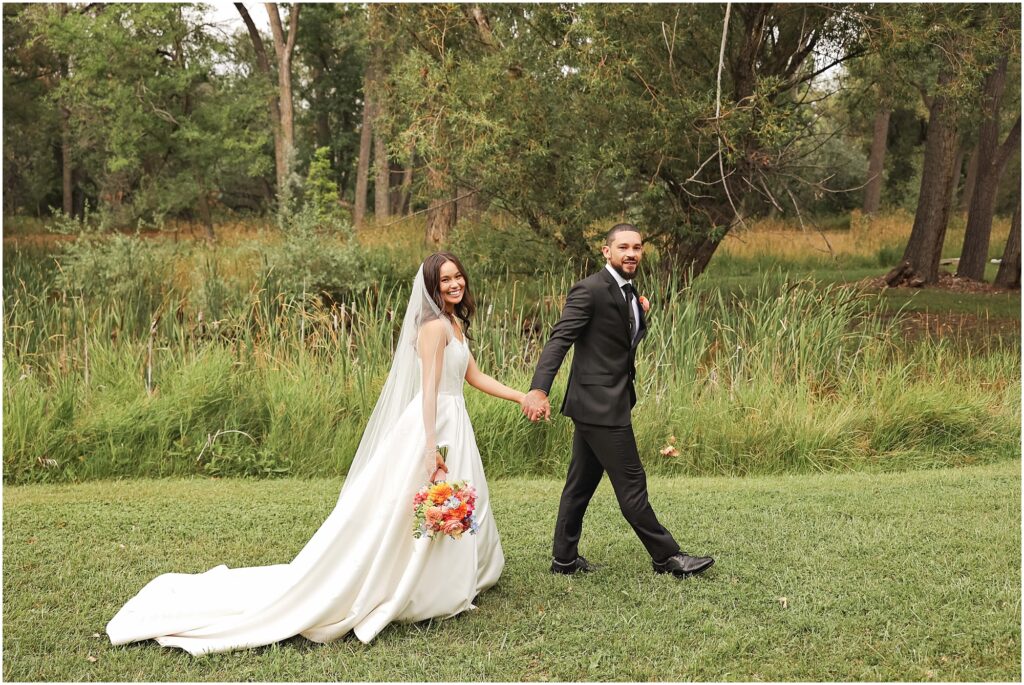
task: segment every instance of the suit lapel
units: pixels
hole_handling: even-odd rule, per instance
[[[647,332],[646,317],[643,307],[637,302],[637,310],[639,314],[638,331],[637,335],[632,343],[632,347],[636,347],[645,336]]]
[[[629,329],[627,307],[625,298],[622,292],[614,278],[606,269],[602,269],[602,274],[608,284],[608,290],[612,299],[613,304],[620,316],[625,338],[628,344],[630,343],[629,336]]]

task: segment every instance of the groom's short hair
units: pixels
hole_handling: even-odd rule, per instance
[[[613,226],[606,234],[606,245],[611,245],[616,234],[623,231],[630,231],[640,233],[640,232],[633,224],[627,223],[620,223]]]

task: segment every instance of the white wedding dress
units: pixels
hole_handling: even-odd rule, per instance
[[[222,565],[202,574],[165,573],[149,583],[116,614],[106,628],[113,645],[148,639],[198,655],[265,645],[299,634],[323,644],[351,632],[367,644],[388,624],[452,616],[475,607],[471,600],[498,581],[505,561],[491,509],[487,484],[462,391],[470,354],[468,344],[451,335],[444,350],[436,409],[437,443],[447,446],[448,481],[468,479],[476,488],[478,533],[455,540],[448,537],[413,539],[412,499],[416,491],[427,483],[423,455],[425,440],[422,397],[419,393],[406,403],[398,418],[381,430],[360,469],[354,464],[334,510],[297,556],[288,564],[232,569]]]

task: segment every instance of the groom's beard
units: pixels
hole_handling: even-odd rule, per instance
[[[628,273],[624,271],[621,265],[616,265],[612,264],[612,268],[623,278],[628,281],[632,280],[636,277],[638,269],[638,263],[635,267],[633,273]]]

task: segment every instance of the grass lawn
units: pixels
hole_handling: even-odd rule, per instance
[[[507,563],[501,582],[479,599],[479,610],[447,621],[390,626],[368,647],[349,637],[323,647],[300,638],[257,650],[197,658],[149,643],[112,648],[103,633],[105,623],[126,600],[159,572],[201,572],[221,563],[238,566],[286,562],[299,550],[336,502],[338,481],[152,480],[6,488],[4,495],[3,676],[5,680],[214,680],[457,680],[1019,680],[1021,675],[1020,460],[995,465],[877,475],[856,474],[743,478],[651,478],[652,501],[663,522],[690,552],[714,554],[718,564],[704,576],[683,581],[653,574],[640,544],[620,516],[607,482],[599,488],[585,524],[582,552],[604,569],[582,578],[553,577],[547,572],[550,539],[561,483],[554,480],[499,480],[490,484]]]

